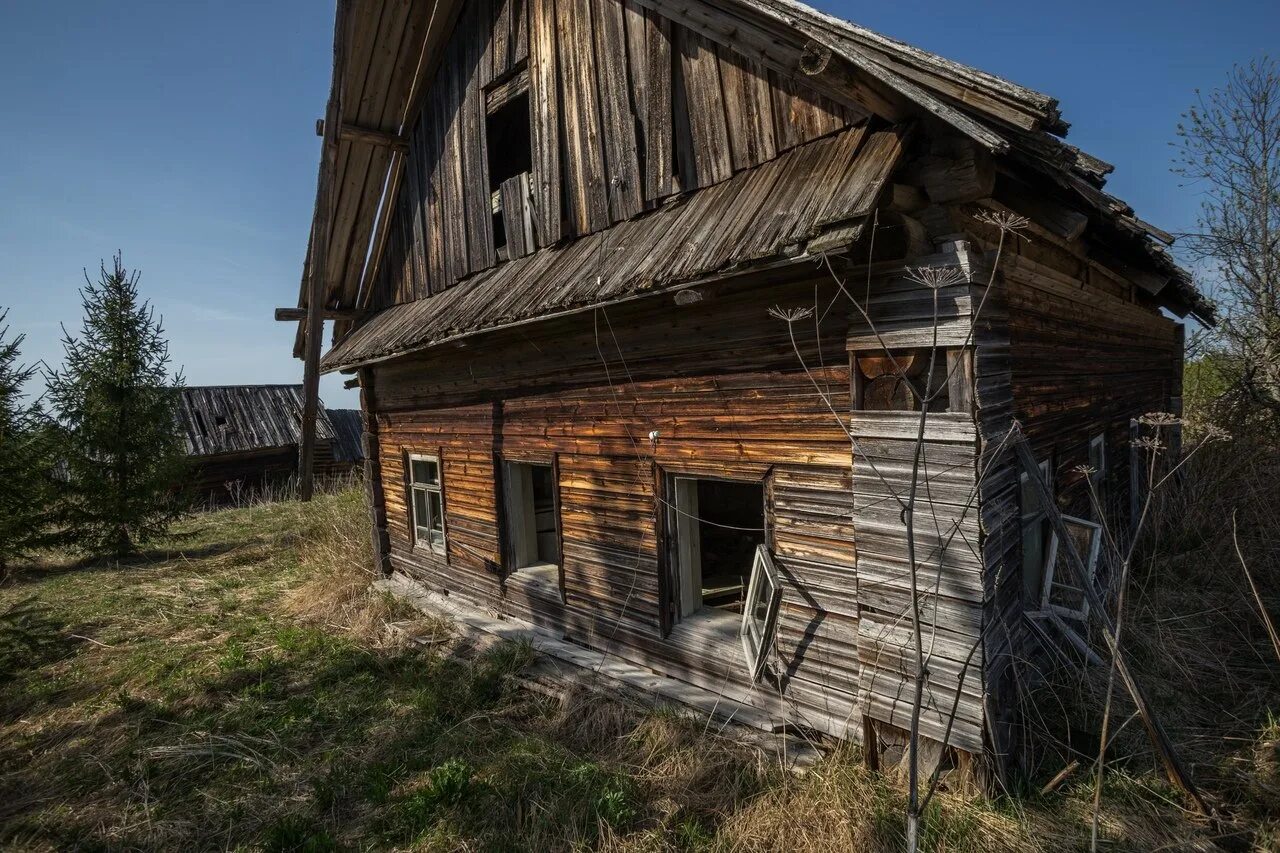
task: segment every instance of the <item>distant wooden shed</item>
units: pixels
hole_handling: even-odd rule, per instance
[[[198,495],[219,503],[257,492],[265,487],[282,485],[297,473],[302,409],[302,385],[295,385],[190,386],[181,390],[180,421],[186,437],[187,451],[196,469],[191,485]],[[321,405],[318,418],[317,473],[324,478],[349,473],[363,461],[358,410],[327,410]]]
[[[786,0],[341,0],[315,215],[298,308],[280,314],[313,321],[295,350],[317,364],[322,320],[335,319],[334,342],[318,369],[356,374],[362,391],[374,542],[381,571],[707,693],[718,709],[737,701],[768,720],[866,741],[884,753],[914,724],[914,693],[923,683],[919,732],[1002,772],[1018,757],[1026,728],[1019,668],[1036,655],[1052,538],[1040,478],[1060,510],[1087,516],[1091,482],[1123,503],[1134,418],[1181,408],[1182,317],[1211,322],[1212,309],[1166,250],[1173,239],[1103,189],[1111,166],[1062,141],[1067,129],[1055,99]],[[911,492],[929,526],[908,543],[902,497]],[[929,381],[946,392],[919,406],[903,388]],[[1029,467],[1007,449],[1016,420],[1033,458]],[[915,663],[913,615],[919,618],[928,659]]]

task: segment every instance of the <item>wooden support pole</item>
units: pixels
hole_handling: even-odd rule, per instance
[[[300,500],[309,501],[313,494],[313,475],[319,383],[319,364],[323,333],[327,259],[332,211],[331,185],[335,176],[338,147],[337,130],[340,124],[342,91],[345,68],[345,47],[349,0],[338,0],[335,21],[333,55],[333,73],[326,115],[312,231],[310,272],[308,284],[307,316],[305,322],[305,360],[304,365],[302,433],[299,451]]]
[[[375,574],[382,576],[390,575],[392,571],[384,489],[381,475],[380,450],[373,369],[363,368],[359,373],[362,424],[363,428],[364,478],[366,494],[371,520],[372,551]]]
[[[1057,535],[1058,543],[1077,577],[1083,579],[1082,588],[1090,607],[1090,614],[1096,618],[1118,674],[1132,698],[1156,753],[1171,783],[1185,792],[1203,814],[1210,815],[1211,810],[1198,790],[1188,771],[1184,768],[1166,731],[1150,706],[1149,701],[1138,683],[1116,638],[1116,627],[1092,583],[1061,514],[1058,510],[1047,483],[1043,479],[1034,455],[1020,426],[1015,424],[1012,439],[1014,449],[1028,478]]]

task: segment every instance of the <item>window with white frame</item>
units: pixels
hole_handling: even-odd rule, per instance
[[[1038,604],[1043,584],[1045,558],[1052,530],[1047,514],[1047,508],[1042,505],[1037,489],[1025,471],[1020,476],[1020,521],[1022,545],[1023,590],[1028,604]],[[1041,476],[1052,492],[1051,468],[1048,459],[1037,463]]]
[[[438,456],[411,454],[409,458],[409,486],[415,547],[424,547],[443,553],[445,545],[443,500],[440,460]]]

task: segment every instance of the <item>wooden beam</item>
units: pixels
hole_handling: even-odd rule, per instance
[[[302,433],[299,451],[300,500],[309,502],[313,493],[313,473],[318,405],[320,351],[323,337],[324,312],[323,307],[331,221],[333,214],[332,184],[336,170],[339,143],[338,132],[342,110],[341,100],[345,74],[347,25],[350,0],[337,0],[333,50],[333,72],[325,120],[312,233],[305,331]]]
[[[288,322],[301,321],[307,319],[309,309],[300,307],[295,308],[287,307],[279,307],[274,310],[274,317],[275,321]],[[322,309],[321,313],[324,320],[351,320],[358,319],[364,312],[354,309]]]
[[[365,127],[350,123],[340,123],[338,138],[341,141],[357,142],[371,145],[388,147],[395,151],[404,152],[408,150],[409,142],[407,137],[394,133]],[[316,124],[316,135],[323,137],[326,124],[326,119],[317,119]]]

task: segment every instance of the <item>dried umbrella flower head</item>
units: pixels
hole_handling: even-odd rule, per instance
[[[784,321],[790,324],[813,316],[813,309],[804,307],[788,309],[784,309],[779,306],[775,306],[767,309],[767,313],[771,316]]]
[[[1097,468],[1087,464],[1082,464],[1074,467],[1073,470],[1077,473],[1081,474],[1086,477],[1090,477],[1097,473]]]
[[[934,290],[965,283],[968,278],[960,268],[952,266],[944,267],[928,267],[906,268],[906,278],[910,281],[917,283]]]
[[[1157,438],[1151,437],[1144,437],[1133,440],[1132,444],[1135,448],[1157,452],[1164,449],[1165,445]]]
[[[1219,426],[1210,424],[1205,426],[1200,430],[1201,436],[1201,441],[1206,443],[1211,442],[1222,442],[1230,440],[1232,437],[1231,433]]]
[[[1026,217],[1007,211],[992,210],[984,208],[974,214],[974,218],[978,221],[996,228],[1005,233],[1019,233],[1027,228],[1030,224],[1030,220]]]
[[[1138,419],[1140,423],[1150,426],[1159,427],[1171,427],[1181,425],[1182,421],[1178,416],[1165,412],[1151,412],[1145,414]]]

